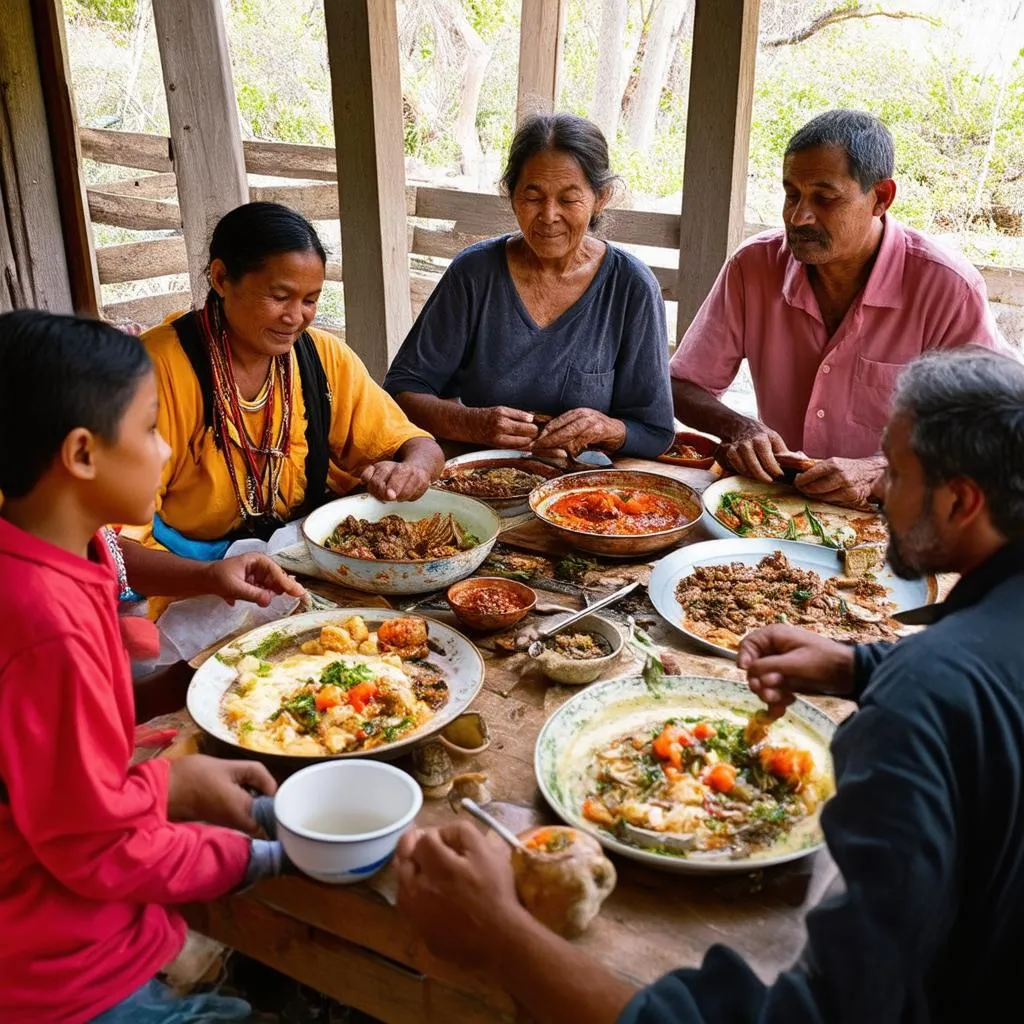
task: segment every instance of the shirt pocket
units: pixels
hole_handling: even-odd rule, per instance
[[[565,411],[577,408],[591,408],[607,414],[611,408],[615,376],[615,371],[595,372],[584,371],[571,366],[567,371],[561,395],[561,405]]]
[[[882,362],[858,356],[855,364],[850,396],[850,417],[853,422],[878,432],[880,442],[882,431],[888,421],[892,396],[898,376],[904,368],[904,364]]]

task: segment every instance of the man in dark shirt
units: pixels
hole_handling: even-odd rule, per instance
[[[962,350],[923,357],[901,376],[885,440],[888,470],[885,510],[891,533],[889,561],[905,577],[949,570],[962,576],[928,629],[892,645],[849,647],[782,624],[752,633],[743,643],[738,657],[753,689],[780,715],[798,692],[830,693],[857,701],[860,709],[837,730],[833,745],[837,790],[821,816],[828,845],[846,888],[807,914],[808,943],[798,962],[766,987],[733,951],[712,946],[701,968],[676,971],[638,992],[536,923],[518,904],[506,857],[466,825],[405,836],[398,859],[399,903],[438,953],[484,968],[537,1020],[632,1024],[719,1022],[946,1022],[1002,1019],[1017,1002],[1024,926],[1024,366],[1002,355]]]

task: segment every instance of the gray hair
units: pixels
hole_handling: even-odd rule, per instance
[[[909,364],[899,377],[893,400],[893,415],[906,415],[911,424],[910,445],[921,463],[929,487],[963,476],[974,481],[984,493],[991,522],[1008,539],[1024,538],[1024,365],[1015,359],[970,345],[956,350],[928,354]]]
[[[797,131],[787,145],[785,156],[806,150],[828,146],[840,147],[846,153],[851,177],[856,180],[865,194],[877,182],[894,177],[894,140],[886,126],[876,117],[865,112],[838,108],[817,116]]]
[[[510,199],[514,193],[526,161],[540,153],[551,151],[561,151],[572,157],[578,164],[592,191],[599,196],[621,179],[611,171],[607,140],[598,126],[585,118],[567,113],[533,115],[522,122],[515,132],[501,181],[502,190]],[[603,215],[594,215],[589,225],[591,229],[599,227]]]

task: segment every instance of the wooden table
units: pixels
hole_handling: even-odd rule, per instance
[[[390,877],[385,872],[369,885],[331,887],[303,878],[290,877],[262,883],[245,894],[186,909],[192,927],[296,979],[391,1024],[512,1021],[517,1017],[509,996],[474,975],[435,959],[387,900]],[[824,850],[790,865],[737,876],[689,877],[668,874],[616,857],[619,885],[588,932],[576,942],[600,962],[640,985],[675,967],[697,965],[710,945],[723,942],[741,953],[765,981],[793,963],[805,940],[804,915],[836,880],[836,869]],[[484,688],[472,707],[485,715],[492,739],[489,749],[455,767],[488,773],[498,815],[517,830],[553,818],[538,794],[533,773],[533,744],[546,718],[578,689],[548,683],[520,656],[502,657],[482,645],[487,667]],[[707,655],[665,624],[651,618],[649,631],[664,648],[675,652],[678,672],[743,680],[732,661]],[[713,475],[640,460],[622,460],[623,467],[652,469],[704,488]],[[417,823],[423,827],[451,821],[455,815],[446,800],[427,801]],[[517,531],[516,544],[558,552],[549,535],[531,526]],[[636,672],[640,666],[626,653],[604,678]],[[838,720],[852,709],[845,702],[823,700],[815,702]],[[607,576],[639,574],[646,583],[647,566],[610,566]],[[323,593],[358,603],[360,598],[317,584]],[[696,530],[689,542],[706,538]]]

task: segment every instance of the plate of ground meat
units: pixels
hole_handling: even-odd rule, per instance
[[[735,657],[742,637],[754,629],[774,623],[789,623],[843,642],[866,643],[894,640],[910,630],[890,618],[894,612],[935,602],[938,590],[934,577],[911,581],[898,579],[886,563],[874,572],[846,575],[839,551],[790,541],[739,539],[698,543],[674,551],[656,564],[649,586],[649,596],[657,611],[670,623],[698,643],[728,657]]]

